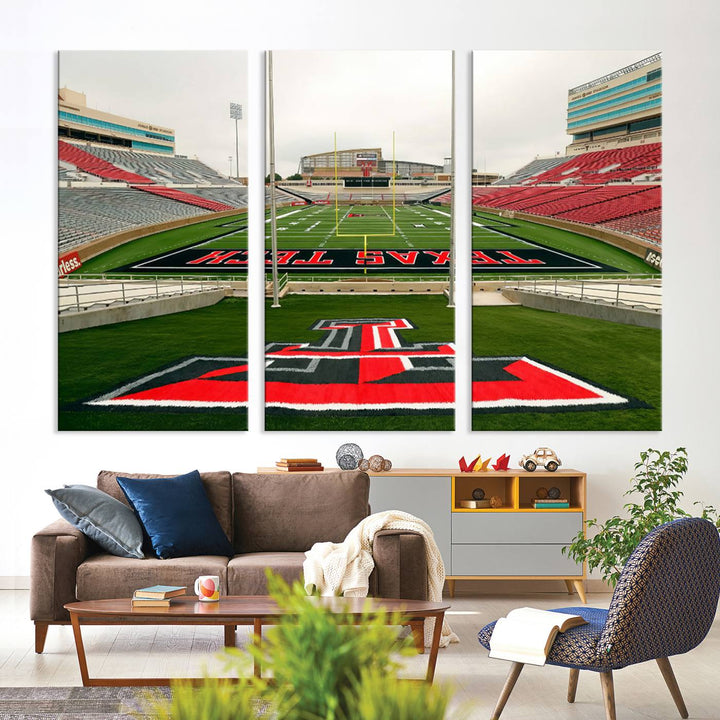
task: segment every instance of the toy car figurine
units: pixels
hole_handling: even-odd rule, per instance
[[[557,470],[562,463],[553,450],[546,447],[539,447],[531,454],[523,456],[520,461],[520,465],[528,472],[533,472],[539,466],[544,466],[547,471],[553,472]]]

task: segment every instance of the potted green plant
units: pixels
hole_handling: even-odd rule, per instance
[[[640,459],[635,465],[635,473],[631,481],[631,487],[624,495],[640,496],[639,502],[629,502],[624,505],[627,516],[614,516],[601,524],[595,519],[586,520],[586,529],[595,531],[591,537],[587,537],[585,531],[580,531],[571,544],[563,548],[563,552],[577,562],[586,562],[590,571],[599,569],[603,579],[614,587],[629,556],[648,532],[667,522],[692,515],[679,506],[684,493],[677,488],[688,469],[687,450],[681,447],[673,452],[649,449],[640,453]],[[701,507],[700,516],[713,521],[720,529],[720,518],[716,508],[696,502]]]
[[[362,615],[359,627],[347,618],[309,601],[300,582],[290,588],[280,577],[267,573],[270,593],[288,612],[279,624],[269,629],[261,646],[249,645],[249,652],[232,649],[226,652],[226,668],[241,677],[248,677],[249,659],[258,655],[265,671],[273,676],[273,682],[251,676],[247,682],[232,683],[207,677],[199,686],[184,682],[174,683],[171,698],[146,697],[146,714],[159,720],[241,720],[245,719],[327,720],[444,720],[451,692],[447,686],[398,681],[399,666],[395,659],[396,653],[413,653],[410,640],[399,638],[397,629],[400,619],[376,613]]]

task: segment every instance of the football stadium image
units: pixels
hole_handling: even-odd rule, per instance
[[[472,240],[473,296],[473,430],[661,430],[661,113],[661,57],[657,53],[617,69],[605,64],[606,73],[567,91],[565,132],[571,137],[564,153],[537,157],[490,185],[473,187]],[[552,97],[563,77],[569,77],[584,62],[597,67],[607,62],[604,53],[524,53],[525,66],[505,53],[506,66],[521,67],[521,73],[488,80],[482,71],[487,55],[475,53],[476,152],[492,152],[492,145],[507,134],[513,121],[501,116],[496,122],[478,114],[494,80],[511,97],[532,78],[536,92]],[[542,133],[538,122],[517,123],[516,147]],[[521,104],[508,110],[522,116]]]
[[[58,422],[59,430],[241,430],[247,428],[247,184],[245,167],[247,148],[240,103],[227,103],[227,92],[235,88],[241,100],[245,93],[246,61],[245,53],[155,53],[69,52],[60,54],[60,85],[58,96],[58,253],[59,257]],[[183,79],[195,73],[215,79],[185,97],[171,92],[169,101],[158,99],[154,83],[184,89]],[[184,106],[192,100],[206,109],[200,128],[188,123]],[[123,114],[102,110],[92,99],[102,101]],[[92,87],[90,97],[72,87]],[[195,151],[207,153],[209,163],[195,157]],[[191,147],[193,155],[178,152],[180,147]],[[216,147],[214,137],[224,138]],[[131,94],[122,92],[130,84]]]
[[[452,171],[450,158],[451,54],[446,52],[272,52],[269,57],[268,77],[271,96],[269,192],[271,203],[266,232],[267,305],[265,315],[265,427],[269,430],[450,430],[454,428],[455,389],[454,311],[451,293],[452,259],[452,207],[431,202],[450,192]],[[296,89],[300,80],[304,94],[323,98],[332,86],[332,98],[321,104],[322,111],[305,123],[296,111]],[[429,118],[418,138],[417,119],[421,115]],[[391,87],[386,81],[387,75],[397,78]],[[298,159],[295,147],[306,152]]]

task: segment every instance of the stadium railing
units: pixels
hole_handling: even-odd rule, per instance
[[[658,312],[662,312],[662,285],[659,280],[649,281],[645,279],[639,282],[628,278],[621,280],[609,280],[592,279],[573,280],[557,278],[553,280],[541,280],[537,279],[505,283],[504,288],[587,301],[621,307],[642,308]]]
[[[141,280],[119,279],[106,278],[83,282],[80,278],[76,279],[61,281],[59,286],[58,309],[59,313],[70,312],[79,312],[96,307],[105,307],[116,304],[127,304],[178,295],[192,294],[232,287],[235,283],[226,278],[211,278],[191,279],[181,277],[176,279],[155,276]]]

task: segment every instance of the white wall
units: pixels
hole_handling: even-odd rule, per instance
[[[685,497],[720,504],[719,384],[715,375],[719,353],[716,287],[720,240],[711,219],[717,216],[718,194],[718,5],[711,0],[693,3],[612,0],[582,4],[565,0],[506,2],[415,1],[344,3],[335,0],[252,2],[125,2],[110,23],[90,18],[86,3],[28,1],[5,7],[0,64],[6,82],[0,113],[0,189],[3,277],[0,289],[3,333],[1,421],[0,588],[29,574],[29,541],[33,532],[55,518],[55,510],[42,489],[72,482],[93,483],[98,469],[171,472],[198,469],[251,470],[282,455],[313,454],[329,465],[340,442],[358,441],[364,450],[389,456],[397,466],[453,466],[460,455],[511,453],[513,457],[543,443],[555,448],[567,465],[589,472],[589,515],[604,518],[620,510],[634,461],[642,448],[687,446],[691,460]],[[464,113],[469,107],[471,49],[659,49],[663,51],[664,111],[664,205],[665,303],[663,345],[664,430],[656,433],[471,433],[469,407],[461,405],[454,433],[263,433],[257,401],[249,433],[58,433],[56,429],[56,212],[55,129],[56,49],[248,49],[250,53],[250,175],[258,181],[262,176],[262,49],[312,48],[312,37],[322,37],[316,48],[451,49],[458,50],[458,166],[460,177],[470,178],[470,121]],[[458,398],[469,398],[469,267],[461,260],[470,243],[467,227],[460,236],[457,331],[459,357]],[[254,399],[259,402],[262,314],[259,266],[250,273],[255,293],[251,306],[250,356],[253,361]],[[260,257],[262,232],[257,213],[251,225],[251,245]],[[251,189],[251,205],[258,211],[262,202],[259,188]],[[460,188],[459,199],[468,198],[468,188]],[[343,28],[342,36],[333,42],[333,31]]]

